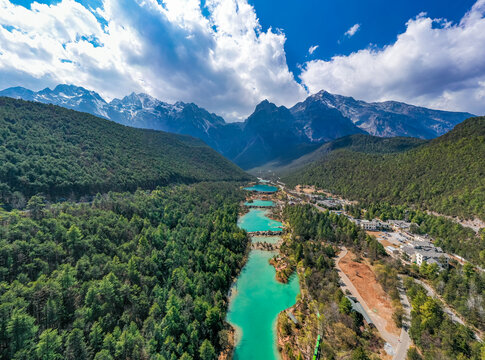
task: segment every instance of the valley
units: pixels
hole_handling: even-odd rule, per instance
[[[142,0],[0,0],[0,360],[485,360],[485,0],[382,1]]]
[[[482,290],[485,286],[483,229],[474,230],[432,212],[435,208],[451,214],[481,217],[481,159],[470,156],[472,149],[481,153],[484,118],[467,119],[444,136],[431,140],[397,137],[384,139],[360,133],[329,141],[313,152],[274,168],[262,167],[252,172],[260,176],[271,175],[271,180],[256,179],[199,140],[189,136],[126,127],[104,119],[55,106],[0,97],[0,125],[2,144],[0,234],[1,313],[0,358],[19,358],[30,353],[40,357],[48,343],[57,344],[51,351],[59,357],[78,352],[80,359],[230,359],[367,359],[374,358],[404,360],[408,356],[451,359],[462,357],[478,360],[484,348],[481,337],[485,329]],[[417,196],[397,201],[407,190],[388,190],[386,180],[397,186],[403,183],[390,164],[400,163],[400,172],[410,168],[413,163],[415,175],[403,174]],[[285,114],[286,110],[264,103],[251,121],[265,120],[267,110]],[[450,205],[439,203],[441,195],[463,200]],[[293,147],[284,137],[273,134],[282,147]],[[420,186],[442,189],[430,192],[421,192]],[[459,343],[446,340],[459,332]],[[450,176],[450,169],[461,176]]]

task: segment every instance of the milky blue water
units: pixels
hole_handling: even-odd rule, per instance
[[[262,209],[251,208],[248,213],[238,219],[238,226],[243,229],[249,232],[262,231],[282,231],[282,222],[271,219],[266,216],[269,211]]]
[[[249,258],[238,279],[234,289],[236,293],[231,299],[229,307],[227,320],[238,329],[237,336],[237,343],[233,359],[240,360],[274,360],[279,359],[276,341],[276,321],[278,313],[294,305],[299,291],[299,284],[297,275],[292,276],[287,284],[278,283],[275,279],[275,269],[267,261],[277,253],[266,251],[254,250],[250,252]]]
[[[274,202],[269,200],[263,200],[257,199],[255,200],[246,202],[246,203],[243,204],[246,206],[251,206],[266,207],[270,207],[274,206]]]
[[[275,192],[279,189],[277,187],[263,184],[258,184],[251,187],[248,187],[244,188],[244,190],[262,192]]]

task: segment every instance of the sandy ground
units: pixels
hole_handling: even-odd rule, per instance
[[[390,242],[383,237],[383,233],[378,231],[366,231],[368,235],[375,236],[380,243],[385,247],[387,246],[391,246],[396,247],[396,245]]]
[[[377,280],[370,266],[364,263],[359,263],[352,260],[355,256],[349,252],[340,260],[339,265],[341,269],[350,280],[373,313],[379,316],[385,322],[384,327],[390,333],[399,336],[400,332],[392,319],[393,309],[390,297],[386,294]]]
[[[316,190],[314,186],[297,185],[295,188],[295,190],[299,192],[303,192],[307,194],[313,194]]]

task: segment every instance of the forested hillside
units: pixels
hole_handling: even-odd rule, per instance
[[[186,136],[170,134],[158,131],[135,129],[87,114],[65,109],[57,106],[29,102],[7,98],[0,98],[0,202],[15,207],[22,207],[30,196],[40,193],[52,198],[64,198],[109,191],[132,191],[138,188],[152,189],[159,185],[166,185],[170,183],[190,183],[209,180],[240,180],[249,178],[243,171],[199,140]]]
[[[384,154],[402,152],[416,147],[426,143],[426,140],[405,137],[385,138],[363,134],[354,134],[337,139],[324,144],[315,150],[296,159],[288,164],[282,165],[279,162],[269,163],[259,168],[252,169],[251,173],[258,173],[258,171],[263,171],[271,170],[283,176],[302,168],[307,165],[319,160],[324,156],[333,151],[340,149],[346,149],[351,151],[362,152],[372,154]]]
[[[61,203],[45,208],[40,198],[36,197],[36,206],[28,213],[16,211],[0,213],[0,359],[65,359],[69,360],[152,359],[162,360],[189,359],[215,360],[217,353],[228,345],[228,334],[223,322],[227,308],[226,295],[234,277],[242,265],[247,242],[246,234],[237,227],[238,203],[245,198],[232,183],[203,183],[190,186],[167,187],[150,192],[98,194],[92,204]]]
[[[300,171],[296,171],[283,180],[292,186],[301,183],[314,185],[353,199],[365,200],[369,202],[386,201],[396,204],[407,204],[436,211],[443,214],[458,216],[466,218],[477,217],[483,220],[485,216],[485,117],[470,118],[458,125],[450,132],[421,146],[401,153],[391,154],[371,154],[346,148],[342,148],[326,153],[318,160]]]

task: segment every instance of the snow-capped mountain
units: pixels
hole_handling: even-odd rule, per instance
[[[168,104],[146,94],[133,93],[121,99],[117,99],[107,102],[96,92],[72,85],[58,85],[52,90],[48,88],[37,92],[20,87],[8,88],[0,92],[0,96],[5,96],[53,104],[103,117],[128,126],[158,130],[194,136],[200,139],[242,167],[248,169],[263,165],[269,161],[285,163],[314,149],[325,142],[348,135],[357,134],[369,134],[383,137],[400,136],[408,136],[429,139],[439,136],[449,131],[457,124],[474,115],[466,113],[439,111],[397,102],[368,103],[351,98],[322,91],[288,109],[283,106],[278,107],[266,100],[257,105],[254,112],[246,121],[237,123],[226,123],[223,118],[191,103],[176,102],[175,104]]]
[[[71,85],[58,85],[52,90],[48,88],[37,92],[20,87],[9,88],[0,92],[0,96],[5,96],[27,100],[53,104],[103,117],[128,126],[158,130],[182,134],[192,135],[205,141],[211,146],[216,147],[211,140],[211,132],[213,128],[225,125],[224,119],[191,103],[178,102],[174,104],[169,104],[143,93],[137,94],[133,93],[121,99],[114,99],[108,103],[97,93],[84,88]]]
[[[428,139],[437,137],[453,129],[455,125],[470,117],[475,116],[469,113],[441,111],[410,105],[404,103],[392,101],[368,103],[353,98],[329,93],[325,91],[320,92],[307,98],[302,104],[310,101],[321,104],[329,109],[335,109],[344,117],[351,120],[355,125],[369,134],[382,137],[403,136],[414,137]],[[302,105],[298,104],[293,109],[297,108]]]
[[[4,96],[45,103],[49,103],[72,109],[79,111],[86,112],[103,117],[107,118],[107,109],[108,105],[104,99],[97,93],[84,88],[71,85],[66,85],[62,84],[57,86],[53,90],[46,88],[38,92],[31,91],[22,87],[15,87],[6,89],[0,92],[0,96]]]

